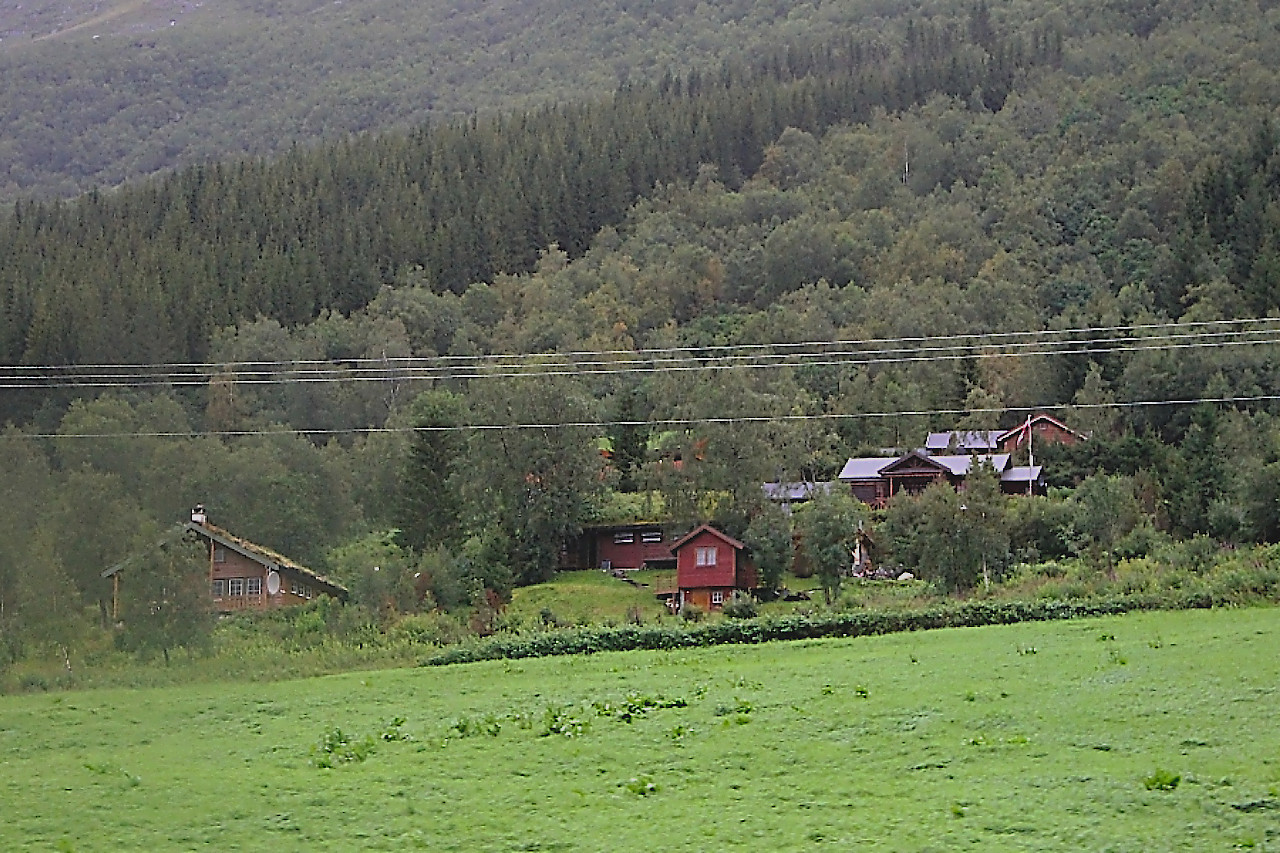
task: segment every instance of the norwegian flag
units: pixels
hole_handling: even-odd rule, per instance
[[[1031,427],[1032,419],[1030,414],[1029,414],[1025,423],[1019,432],[1014,446],[1019,448],[1024,441],[1029,441],[1031,436]]]

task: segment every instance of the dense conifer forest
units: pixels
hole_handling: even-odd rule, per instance
[[[209,505],[216,521],[349,582],[370,614],[492,606],[517,586],[549,577],[564,538],[594,520],[661,516],[678,524],[708,519],[765,544],[764,480],[830,479],[849,455],[918,446],[929,429],[1012,427],[1034,409],[1052,411],[1092,438],[1075,449],[1044,453],[1056,492],[1043,499],[983,504],[971,562],[1000,575],[1016,564],[1077,557],[1100,571],[1178,543],[1243,544],[1280,537],[1280,430],[1275,420],[1280,299],[1280,9],[1264,2],[1080,4],[1062,7],[975,2],[914,7],[860,26],[814,27],[710,64],[674,57],[669,73],[611,83],[607,92],[295,148],[270,157],[229,157],[67,200],[22,198],[0,222],[0,455],[0,624],[9,660],[36,648],[76,646],[105,620],[103,567],[144,551],[196,501]],[[960,521],[954,496],[930,495],[878,514],[885,560],[918,568],[944,588],[971,588],[974,571],[928,565],[931,543]]]

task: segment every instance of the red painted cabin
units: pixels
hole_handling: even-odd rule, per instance
[[[687,604],[707,610],[719,610],[736,590],[751,592],[758,586],[757,571],[744,544],[709,525],[701,525],[671,545],[676,557],[677,575],[677,590],[674,604],[677,608]]]
[[[599,525],[585,528],[581,534],[567,544],[562,552],[559,567],[567,570],[596,568],[615,571],[649,568],[672,567],[674,563],[670,536],[659,523],[634,523],[621,525]]]

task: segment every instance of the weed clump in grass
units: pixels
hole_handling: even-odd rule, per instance
[[[1180,774],[1175,774],[1158,767],[1153,773],[1143,779],[1144,786],[1147,790],[1166,791],[1171,791],[1177,788],[1181,780]]]
[[[548,707],[544,713],[542,729],[538,736],[545,737],[556,735],[567,737],[579,737],[586,733],[589,727],[589,720],[579,719],[570,708],[558,708]]]
[[[406,720],[400,716],[389,722],[378,734],[369,734],[361,738],[350,736],[335,726],[325,731],[317,744],[311,747],[311,761],[319,769],[331,769],[341,764],[362,762],[375,752],[379,742],[401,741],[410,739],[401,729]]]
[[[629,792],[638,796],[647,796],[658,792],[659,788],[650,776],[646,775],[634,777],[621,784]]]
[[[323,732],[318,743],[312,746],[312,763],[319,769],[331,769],[340,764],[362,762],[376,749],[376,740],[371,736],[357,738],[349,736],[336,726]]]
[[[463,738],[482,736],[496,737],[501,732],[501,722],[491,714],[477,718],[466,717],[455,719],[449,728],[449,732],[456,737]]]

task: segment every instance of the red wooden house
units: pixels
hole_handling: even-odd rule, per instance
[[[674,566],[675,558],[671,549],[672,541],[671,536],[660,523],[640,522],[627,524],[593,525],[584,527],[581,534],[566,543],[561,553],[559,566],[561,570],[598,569],[621,571],[645,568],[669,568]]]
[[[995,439],[1000,452],[1011,453],[1019,447],[1027,444],[1030,437],[1031,447],[1049,444],[1074,444],[1086,438],[1086,436],[1072,429],[1061,421],[1045,413],[1038,413],[1023,423],[1002,433]]]
[[[677,576],[677,589],[673,603],[676,608],[687,604],[707,610],[719,610],[736,590],[751,592],[758,586],[757,571],[744,544],[709,525],[702,525],[673,543],[671,547],[676,556]]]

